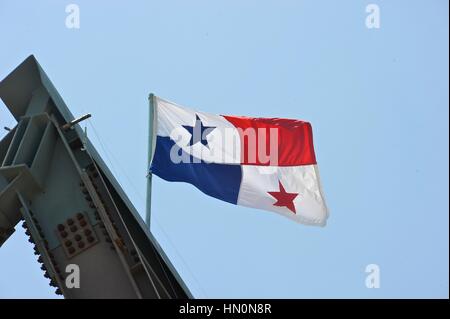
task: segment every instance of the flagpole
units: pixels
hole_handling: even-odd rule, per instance
[[[152,159],[153,147],[153,134],[154,118],[155,100],[155,96],[152,92],[148,97],[149,103],[149,118],[148,149],[147,180],[147,185],[146,208],[146,215],[145,222],[150,229],[151,213],[151,206],[152,184],[152,173],[150,167]]]

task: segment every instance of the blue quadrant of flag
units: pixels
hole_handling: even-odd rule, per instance
[[[190,159],[185,163],[175,163],[171,160],[170,155],[171,149],[177,145],[168,137],[164,137],[158,136],[156,140],[156,146],[151,168],[152,173],[168,181],[184,182],[192,184],[204,193],[208,195],[233,204],[237,204],[240,185],[242,177],[241,165],[234,165],[207,163],[203,161],[193,164],[194,160],[193,156],[179,149],[179,158]]]

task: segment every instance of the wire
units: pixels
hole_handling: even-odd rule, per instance
[[[107,148],[106,144],[102,142],[100,135],[95,128],[90,119],[88,119],[87,122],[91,127],[106,157],[113,170],[114,175],[118,177],[117,171],[111,159],[112,158],[120,169],[127,180],[129,185],[132,187],[134,192],[137,196],[139,200],[141,205],[145,204],[144,198],[138,189],[134,184],[120,163],[111,151]],[[194,275],[187,263],[182,256],[157,218],[153,214],[153,218],[158,225],[162,232],[164,236],[175,251],[179,258],[182,262],[197,285],[203,293],[206,299],[207,295],[204,289]],[[163,268],[165,273],[164,266]]]
[[[110,157],[109,158],[109,153],[102,141],[98,133],[95,128],[92,124],[90,119],[87,119],[88,123],[91,127],[106,157],[111,166],[114,175],[117,176],[117,171]]]
[[[172,246],[179,258],[185,266],[188,271],[202,292],[204,296],[204,298],[207,298],[207,294],[203,287],[199,284],[199,282],[193,273],[188,266],[188,265],[170,238],[164,229],[156,218],[154,217],[155,218],[155,222],[157,223],[163,234],[169,242],[170,245]]]

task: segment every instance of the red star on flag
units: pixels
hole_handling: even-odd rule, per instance
[[[296,210],[293,201],[299,194],[297,193],[290,193],[286,192],[283,186],[279,180],[279,187],[280,191],[276,192],[268,192],[269,194],[277,200],[273,205],[275,206],[284,207],[288,208],[291,211],[295,214],[296,214]]]

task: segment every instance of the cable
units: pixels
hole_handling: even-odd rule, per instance
[[[111,159],[112,157],[128,181],[128,184],[132,187],[134,192],[137,196],[140,201],[140,203],[142,206],[145,202],[144,198],[132,181],[131,179],[123,168],[120,163],[114,155],[106,146],[102,141],[99,134],[89,118],[87,121],[91,127],[102,149],[106,156],[108,161],[111,165],[114,175],[118,177],[117,172]],[[207,296],[205,291],[193,273],[190,269],[187,263],[182,256],[164,229],[161,224],[155,216],[153,217],[161,230],[163,234],[166,238],[175,251],[179,258],[185,266],[188,271],[206,298]],[[165,271],[163,266],[164,273]]]

